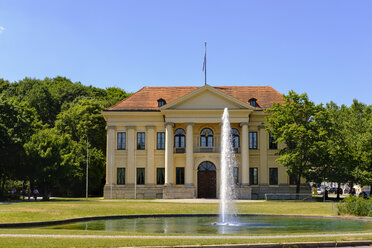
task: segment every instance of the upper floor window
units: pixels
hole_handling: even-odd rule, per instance
[[[257,132],[249,132],[249,149],[256,149],[258,148],[257,137]]]
[[[158,107],[160,107],[166,104],[166,101],[163,99],[161,98],[157,100],[158,102]]]
[[[138,132],[137,135],[137,150],[145,150],[145,132]]]
[[[160,150],[164,150],[165,148],[165,133],[163,132],[158,132],[157,135],[157,149]]]
[[[258,107],[257,100],[258,99],[252,98],[250,99],[249,100],[249,104],[254,107]]]
[[[208,128],[205,128],[201,131],[200,136],[200,146],[203,147],[213,147],[213,132],[212,130]]]
[[[174,147],[179,148],[184,148],[185,146],[185,131],[181,128],[179,128],[175,130],[174,143]]]
[[[278,149],[278,145],[274,136],[270,133],[269,136],[269,149]]]
[[[126,148],[126,133],[124,132],[118,132],[117,135],[117,149],[120,150],[125,150]]]
[[[235,128],[233,128],[232,131],[232,142],[233,148],[237,148],[240,147],[240,138],[239,134],[240,135],[238,130]]]

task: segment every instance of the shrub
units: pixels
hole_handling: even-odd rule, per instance
[[[372,200],[371,198],[367,199],[362,198],[362,197],[349,196],[346,198],[337,205],[337,211],[338,215],[347,215],[345,214],[360,216],[367,216],[372,217]]]

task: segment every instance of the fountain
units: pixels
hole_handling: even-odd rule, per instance
[[[231,129],[230,125],[228,109],[225,108],[222,118],[221,147],[220,192],[220,202],[219,215],[209,214],[162,215],[157,217],[152,215],[138,215],[134,218],[131,216],[94,217],[89,221],[78,221],[74,223],[46,227],[44,228],[75,230],[101,230],[121,232],[133,234],[146,234],[150,233],[159,234],[225,234],[258,235],[268,234],[273,235],[304,234],[314,234],[332,232],[359,232],[368,230],[372,230],[372,223],[367,221],[349,220],[320,217],[276,216],[244,215],[238,215],[234,202],[235,196],[235,184],[233,174],[233,169],[236,165],[235,157],[232,145]]]
[[[225,108],[222,118],[221,144],[220,171],[220,198],[219,217],[219,221],[216,225],[234,225],[238,223],[237,219],[237,215],[236,208],[234,203],[235,195],[235,186],[233,174],[233,170],[236,165],[236,162],[232,144],[231,128],[230,126],[229,113],[227,108]]]

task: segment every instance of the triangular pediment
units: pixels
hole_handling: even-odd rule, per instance
[[[237,99],[231,96],[224,93],[223,92],[208,85],[202,87],[161,107],[161,110],[170,109],[190,110],[197,109],[222,109],[226,108],[233,109],[253,109],[253,107],[248,104]]]

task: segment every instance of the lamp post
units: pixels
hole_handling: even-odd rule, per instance
[[[87,152],[86,150],[87,154],[86,167],[86,199],[88,199],[88,177],[89,169],[88,171],[89,165],[89,152],[88,147],[89,149],[88,136],[87,139]]]

